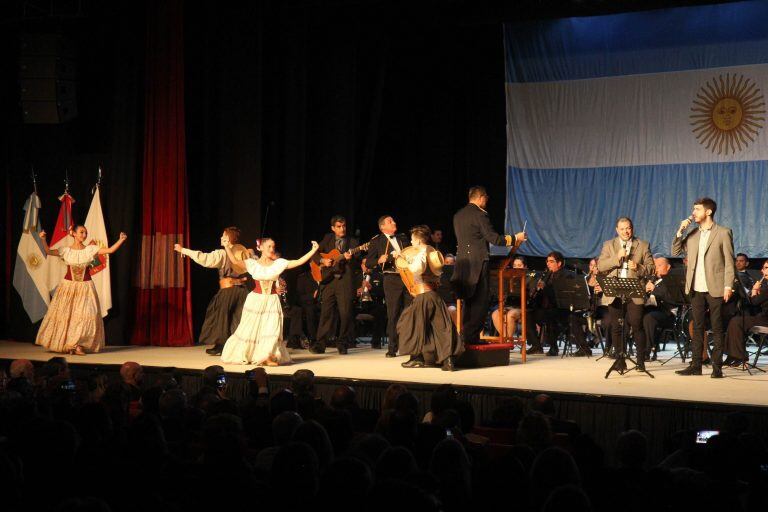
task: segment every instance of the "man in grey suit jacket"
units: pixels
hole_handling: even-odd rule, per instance
[[[717,206],[713,199],[706,197],[697,199],[694,203],[691,217],[682,221],[672,244],[672,253],[675,257],[685,252],[688,259],[686,274],[686,293],[690,294],[693,315],[692,358],[690,365],[685,369],[675,372],[681,375],[702,375],[702,353],[707,307],[709,308],[710,318],[713,334],[714,347],[711,358],[713,367],[712,378],[722,378],[723,325],[721,311],[723,303],[731,298],[735,272],[732,229],[716,224],[713,219]],[[684,235],[682,234],[692,221],[698,223],[698,228]]]
[[[653,275],[655,271],[655,266],[648,242],[633,237],[633,221],[627,217],[621,217],[617,220],[616,227],[617,237],[605,242],[598,260],[598,271],[611,276],[633,278]],[[632,327],[637,353],[637,369],[645,372],[644,359],[646,352],[646,334],[643,327],[644,298],[633,298],[626,305],[625,323]],[[621,325],[615,320],[621,317],[622,306],[620,298],[603,296],[602,303],[608,306],[611,319],[612,339],[618,350],[626,346],[621,338]],[[625,327],[625,338],[630,330]],[[651,337],[654,333],[648,333]]]

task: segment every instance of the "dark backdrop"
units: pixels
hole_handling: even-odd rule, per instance
[[[267,206],[271,204],[265,232],[276,239],[286,258],[297,257],[328,230],[330,215],[342,212],[364,240],[376,233],[376,219],[385,212],[394,216],[402,231],[419,222],[442,228],[452,237],[451,216],[466,200],[467,187],[483,183],[491,191],[490,215],[497,228],[502,228],[505,191],[505,124],[502,20],[585,14],[660,6],[665,2],[523,1],[500,7],[497,2],[460,0],[409,2],[366,0],[278,0],[247,2],[186,2],[185,10],[187,155],[190,197],[190,247],[215,250],[223,226],[239,225],[249,246],[261,233]],[[139,227],[142,139],[145,3],[125,0],[53,4],[78,8],[35,19],[23,13],[21,1],[15,0],[0,14],[0,168],[4,173],[2,248],[2,338],[33,340],[38,326],[31,325],[10,282],[21,225],[23,203],[31,191],[29,166],[38,171],[43,227],[50,230],[55,221],[66,168],[69,172],[77,222],[85,219],[98,163],[104,164],[103,204],[111,240],[123,229],[129,234],[129,243],[112,258],[113,307],[106,323],[108,344],[121,344],[129,340],[132,316],[131,284],[136,267]],[[24,125],[21,121],[17,67],[19,35],[26,32],[61,33],[73,39],[78,51],[78,118],[62,125]],[[216,288],[216,273],[195,266],[192,275],[196,335],[208,300]]]

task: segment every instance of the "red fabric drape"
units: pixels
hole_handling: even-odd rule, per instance
[[[192,344],[191,293],[189,275],[189,260],[183,260],[173,250],[174,243],[184,244],[189,235],[185,143],[183,32],[183,0],[156,0],[148,3],[145,92],[145,128],[142,185],[142,217],[141,260],[136,281],[137,291],[135,326],[131,342],[136,345],[187,346]]]

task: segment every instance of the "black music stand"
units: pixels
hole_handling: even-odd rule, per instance
[[[590,309],[590,299],[588,287],[583,279],[574,273],[568,273],[563,278],[554,280],[552,284],[555,297],[555,302],[558,309],[565,310],[572,314],[573,312],[586,311]],[[571,331],[571,321],[568,317],[568,326],[566,336],[566,344],[564,348],[562,358],[567,355],[571,346],[570,340],[573,335]]]
[[[619,298],[621,301],[621,316],[616,320],[620,326],[621,330],[621,338],[619,348],[620,352],[616,355],[616,359],[604,377],[607,379],[611,372],[616,371],[620,375],[624,375],[630,371],[638,367],[637,363],[626,354],[625,320],[626,312],[626,304],[629,299],[634,298],[645,298],[645,288],[639,278],[626,278],[602,276],[598,275],[597,279],[603,290],[604,296]],[[636,366],[632,368],[627,368],[626,359]],[[640,370],[652,378],[655,378],[651,373],[644,369]],[[644,357],[644,354],[638,354],[639,357]]]

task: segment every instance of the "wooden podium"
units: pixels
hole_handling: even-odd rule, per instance
[[[521,348],[522,362],[526,363],[526,349],[527,317],[526,306],[527,298],[526,281],[530,271],[526,269],[512,269],[511,265],[517,248],[511,250],[509,255],[503,259],[498,267],[490,270],[490,280],[497,283],[499,311],[501,312],[501,331],[498,336],[481,335],[481,339],[496,344],[502,345],[513,349],[515,345],[513,333],[507,333],[507,321],[504,313],[504,302],[514,280],[520,280],[521,314],[521,326],[522,332],[519,342]],[[457,330],[461,334],[462,326],[462,300],[457,300]],[[493,348],[495,345],[487,345],[484,347]]]

